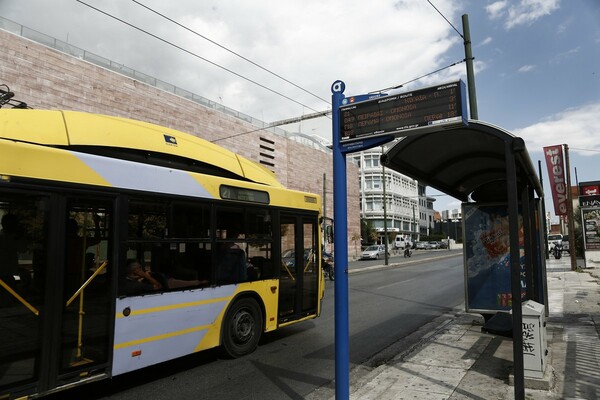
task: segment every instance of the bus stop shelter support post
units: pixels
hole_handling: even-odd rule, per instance
[[[349,323],[348,300],[348,277],[347,208],[347,183],[346,158],[342,150],[340,142],[340,121],[339,108],[342,104],[344,85],[341,81],[336,81],[332,87],[333,165],[334,195],[334,220],[335,226],[334,245],[335,255],[334,259],[335,315],[335,395],[336,400],[349,400]]]
[[[535,251],[534,222],[535,215],[531,207],[532,192],[528,184],[521,192],[521,207],[523,230],[523,239],[525,262],[525,274],[527,299],[539,302],[539,300],[535,294],[537,289],[537,285],[534,280],[536,264],[534,260]]]
[[[514,396],[515,400],[524,400],[525,396],[524,383],[524,370],[523,349],[522,326],[521,291],[521,274],[519,240],[519,213],[518,206],[519,200],[517,182],[516,161],[513,152],[512,141],[505,141],[505,153],[507,188],[507,201],[509,221],[509,232],[510,254],[512,310],[513,361],[514,385]]]

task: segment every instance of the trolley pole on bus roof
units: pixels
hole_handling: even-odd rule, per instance
[[[343,104],[345,85],[342,81],[335,81],[332,86],[332,115],[333,159],[334,203],[334,214],[335,228],[334,243],[335,255],[334,259],[335,313],[335,386],[336,400],[349,400],[349,323],[348,300],[348,272],[347,217],[347,202],[346,157],[342,150],[340,142],[340,122],[339,107]]]

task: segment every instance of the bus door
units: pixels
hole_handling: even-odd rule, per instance
[[[318,226],[316,218],[312,218],[282,214],[280,219],[281,245],[281,255],[279,306],[279,323],[296,320],[308,315],[316,314],[318,302],[319,263],[318,256],[319,252],[317,230]]]
[[[29,391],[39,381],[41,372],[40,364],[42,359],[43,323],[44,311],[46,307],[46,285],[45,280],[48,255],[49,211],[50,198],[46,195],[12,190],[8,191],[0,187],[0,398],[9,393],[21,393],[29,387]]]
[[[110,332],[111,324],[112,297],[111,273],[114,269],[114,265],[111,261],[113,223],[112,200],[101,200],[82,197],[67,199],[67,211],[65,216],[63,273],[62,298],[60,305],[60,314],[61,326],[59,336],[60,347],[57,354],[58,364],[57,372],[59,384],[63,384],[96,371],[101,371],[109,362],[111,338]]]
[[[109,334],[111,307],[110,297],[109,263],[104,264],[109,258],[111,233],[112,201],[83,201],[54,194],[28,191],[7,191],[0,189],[0,399],[7,393],[14,397],[28,394],[45,392],[59,386],[103,373],[109,362]],[[69,230],[68,226],[75,228],[71,218],[78,224],[77,229]],[[70,265],[71,261],[79,263]]]

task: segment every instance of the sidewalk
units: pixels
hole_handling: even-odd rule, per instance
[[[350,397],[357,400],[370,399],[474,399],[481,400],[514,398],[514,388],[511,384],[512,360],[512,339],[481,332],[483,318],[477,314],[466,314],[463,307],[438,319],[438,326],[428,328],[428,332],[415,332],[418,338],[409,351],[389,357],[385,363],[375,368],[357,366],[351,373]],[[526,378],[525,391],[527,399],[600,399],[600,268],[587,268],[579,272],[571,271],[569,256],[559,260],[547,259],[547,276],[550,313],[547,322],[548,357],[545,378],[540,380]],[[308,398],[335,398],[331,388],[322,388]]]

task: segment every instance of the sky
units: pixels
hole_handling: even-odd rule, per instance
[[[542,161],[544,188],[548,187],[542,147],[567,143],[570,150],[572,182],[600,180],[600,129],[595,125],[600,119],[600,0],[379,0],[368,2],[363,0],[243,1],[182,0],[167,2],[156,0],[0,0],[0,16],[157,78],[269,123],[331,109],[331,84],[338,79],[346,83],[346,97],[404,85],[387,93],[393,94],[466,78],[462,15],[468,15],[472,45],[479,119],[502,128],[524,139],[533,164]],[[281,127],[289,131],[321,136],[331,141],[331,117],[320,117]],[[439,192],[428,190],[436,199],[435,210],[460,208],[460,202]],[[551,195],[546,193],[547,210],[553,212]]]

